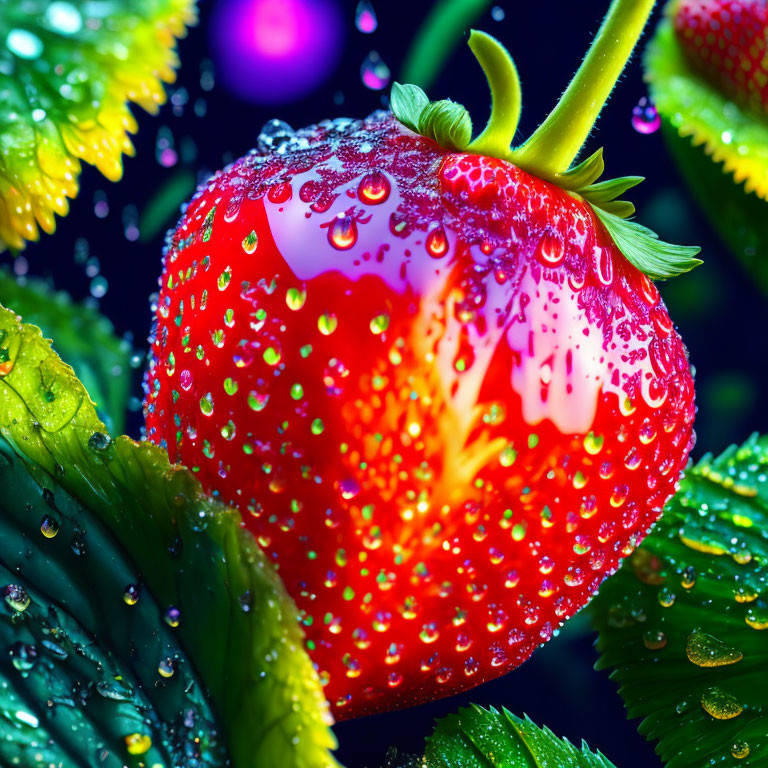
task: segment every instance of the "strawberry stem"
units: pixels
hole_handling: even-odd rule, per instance
[[[578,154],[626,64],[642,32],[655,4],[655,0],[613,0],[606,17],[581,66],[555,108],[529,139],[520,147],[507,156],[510,161],[538,176],[556,181],[558,176],[566,172]]]
[[[508,154],[519,122],[521,110],[521,88],[519,76],[512,57],[501,43],[490,35],[471,29],[468,44],[484,71],[491,91],[492,101],[490,118],[484,130],[468,147],[468,151],[489,156],[503,157]]]

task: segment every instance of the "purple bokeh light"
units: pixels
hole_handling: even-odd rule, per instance
[[[281,104],[300,98],[318,87],[333,71],[341,56],[344,31],[343,19],[336,0],[218,0],[213,10],[210,26],[210,44],[218,75],[225,86],[236,95],[250,102],[265,105]]]

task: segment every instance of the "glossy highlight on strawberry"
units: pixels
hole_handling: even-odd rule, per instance
[[[725,91],[729,96],[763,114],[768,113],[768,2],[764,0],[680,0],[671,10],[676,35],[689,61],[709,80]]]
[[[204,486],[243,511],[247,524],[274,563],[299,608],[309,648],[336,716],[342,718],[423,702],[471,687],[519,665],[581,607],[645,534],[674,490],[693,443],[693,383],[686,353],[654,285],[622,255],[588,202],[501,159],[448,149],[407,129],[387,112],[359,121],[331,121],[297,132],[275,151],[249,154],[203,186],[168,241],[145,404],[147,436],[197,473]]]

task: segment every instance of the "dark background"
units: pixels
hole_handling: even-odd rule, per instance
[[[88,297],[97,272],[109,285],[99,304],[121,334],[131,334],[138,352],[146,351],[150,320],[148,297],[157,288],[164,228],[171,225],[194,177],[200,179],[253,147],[263,122],[277,116],[296,127],[339,115],[360,117],[381,106],[383,93],[369,90],[360,82],[360,62],[375,48],[396,77],[412,37],[432,4],[418,0],[373,0],[380,26],[369,36],[355,30],[355,0],[339,0],[347,29],[339,68],[318,89],[300,101],[270,109],[246,103],[231,95],[211,70],[207,22],[215,2],[209,0],[201,5],[201,21],[179,45],[182,64],[177,83],[169,89],[177,105],[167,104],[156,118],[137,111],[140,127],[136,140],[137,156],[126,160],[124,180],[109,184],[92,168],[84,169],[81,192],[68,217],[59,221],[56,234],[28,247],[14,269],[46,277],[78,298]],[[639,57],[635,58],[605,111],[587,148],[603,146],[609,175],[644,174],[648,180],[630,195],[638,206],[640,220],[671,241],[703,246],[704,266],[661,287],[672,316],[688,346],[696,370],[699,411],[697,453],[722,450],[730,442],[743,440],[751,431],[768,429],[762,397],[768,311],[764,296],[723,247],[690,201],[664,146],[661,132],[642,136],[631,127],[632,108],[645,93]],[[407,711],[371,717],[337,726],[340,760],[349,768],[378,767],[388,745],[418,753],[434,719],[470,702],[509,708],[578,743],[582,738],[622,768],[651,768],[662,765],[625,714],[614,684],[591,668],[596,658],[586,620],[580,616],[557,638],[514,673],[460,696]],[[475,25],[499,37],[515,57],[523,82],[524,108],[519,136],[528,136],[554,104],[586,50],[609,0],[537,3],[507,0],[497,4],[506,13],[503,21],[494,20],[489,9]],[[465,45],[459,45],[430,94],[433,98],[451,98],[466,105],[480,127],[485,121],[490,99],[480,70]],[[166,184],[169,219],[154,237],[136,235],[130,226],[148,221],[149,201]],[[158,133],[166,137],[170,130],[180,161],[170,169],[156,160]],[[140,425],[138,380],[130,431],[138,436]]]

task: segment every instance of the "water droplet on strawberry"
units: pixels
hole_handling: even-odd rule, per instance
[[[260,152],[266,153],[272,151],[287,151],[288,144],[294,135],[294,131],[290,125],[283,121],[276,119],[271,119],[262,128],[257,138],[257,147]]]
[[[439,226],[432,229],[427,236],[425,244],[427,252],[434,258],[441,258],[447,254],[448,250],[448,239],[442,227]]]
[[[328,228],[328,242],[335,248],[339,250],[347,250],[353,247],[357,241],[358,235],[356,221],[352,216],[341,214],[334,218]]]
[[[383,203],[388,199],[391,191],[391,184],[385,175],[379,171],[374,171],[365,175],[358,186],[358,196],[361,201],[369,205],[375,205]]]

